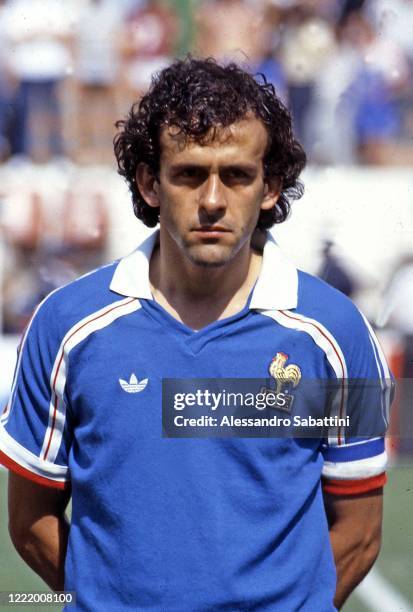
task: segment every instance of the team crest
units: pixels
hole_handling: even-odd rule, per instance
[[[299,383],[301,379],[301,369],[295,364],[291,364],[284,366],[288,359],[288,355],[282,352],[278,352],[269,365],[269,372],[276,382],[276,393],[281,393],[284,387],[296,387]]]
[[[270,393],[282,398],[283,401],[282,406],[278,403],[276,408],[285,412],[291,413],[294,400],[294,396],[288,391],[292,388],[296,388],[301,379],[301,371],[298,365],[294,364],[285,365],[288,360],[288,355],[282,352],[277,352],[276,356],[272,360],[268,369],[271,376],[275,382],[275,389],[270,386],[270,388],[264,387],[261,390],[262,393]]]

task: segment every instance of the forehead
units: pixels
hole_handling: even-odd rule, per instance
[[[265,154],[268,141],[267,131],[262,121],[254,117],[245,118],[226,127],[218,126],[213,128],[203,137],[201,142],[189,138],[179,132],[179,128],[172,126],[164,126],[161,130],[160,138],[161,152],[161,163],[209,161],[210,158],[236,161],[238,159],[254,161],[261,161]]]

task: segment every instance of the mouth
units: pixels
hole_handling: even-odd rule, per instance
[[[231,231],[219,225],[207,226],[199,226],[201,227],[194,228],[194,232],[201,237],[210,238],[218,238],[224,234]]]

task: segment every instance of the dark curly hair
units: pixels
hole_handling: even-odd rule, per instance
[[[154,76],[148,93],[133,105],[126,119],[117,122],[116,126],[119,130],[113,142],[119,174],[125,177],[131,191],[135,215],[151,228],[159,222],[159,209],[148,206],[140,193],[135,177],[138,164],[142,161],[149,166],[154,176],[158,176],[160,155],[159,131],[163,125],[174,125],[188,138],[203,143],[213,127],[226,127],[242,119],[250,112],[263,121],[268,133],[268,145],[264,160],[264,172],[266,180],[277,177],[281,180],[282,192],[275,206],[267,211],[261,211],[257,225],[258,229],[266,229],[285,220],[289,214],[291,201],[300,198],[303,193],[303,186],[298,178],[306,162],[305,153],[293,134],[291,118],[289,112],[277,97],[273,85],[267,82],[263,75],[258,75],[259,81],[235,64],[220,65],[213,58],[197,59],[190,56],[177,61]]]

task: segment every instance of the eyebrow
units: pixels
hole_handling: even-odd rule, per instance
[[[255,172],[257,169],[257,164],[249,162],[231,162],[225,163],[219,165],[219,170],[238,169],[248,172]],[[178,171],[190,168],[197,169],[206,169],[210,165],[194,161],[189,161],[187,162],[178,162],[171,165],[170,167],[172,171]]]

